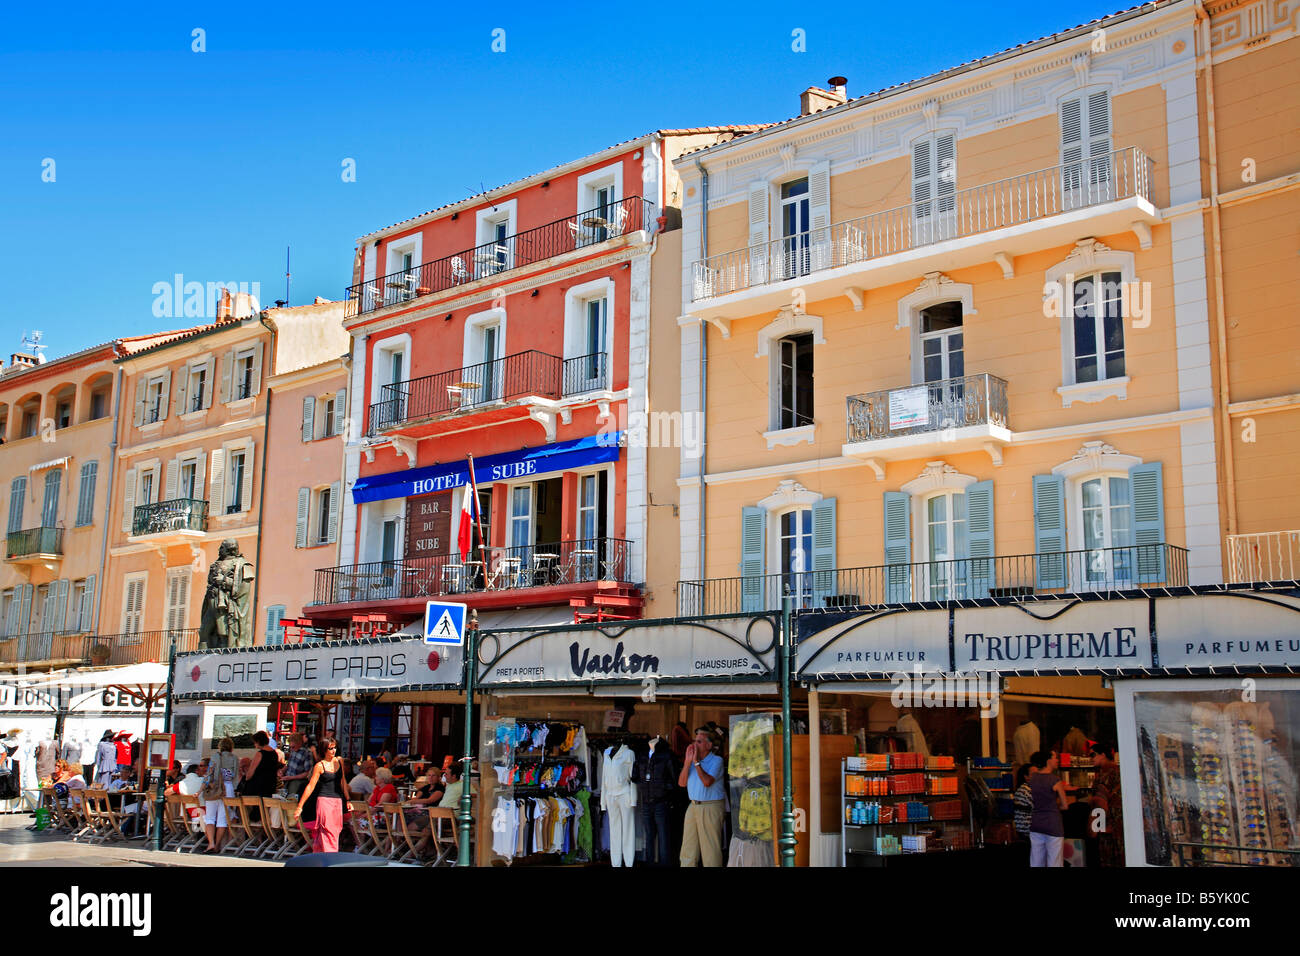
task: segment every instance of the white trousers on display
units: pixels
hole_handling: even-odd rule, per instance
[[[636,814],[633,792],[623,794],[608,796],[606,801],[609,820],[611,865],[615,867],[623,866],[632,867],[636,848],[636,834],[635,830]]]
[[[1031,844],[1030,867],[1063,867],[1063,846],[1064,838],[1034,832],[1030,832]]]

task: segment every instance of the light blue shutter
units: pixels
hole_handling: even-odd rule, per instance
[[[66,579],[58,579],[51,586],[52,611],[48,625],[44,629],[53,633],[62,633],[65,629],[66,614],[68,607],[68,600],[70,581]]]
[[[345,425],[347,405],[347,388],[341,388],[336,392],[335,403],[335,418],[333,434],[340,437],[343,433]]]
[[[266,645],[283,645],[284,629],[280,622],[285,613],[286,605],[274,605],[267,608],[266,629]]]
[[[966,550],[964,556],[969,559],[967,563],[967,596],[974,598],[987,598],[995,584],[993,495],[993,484],[990,479],[967,486],[965,494],[967,515],[966,528]]]
[[[745,612],[756,612],[767,610],[763,577],[766,515],[765,509],[751,506],[742,508],[741,576],[741,609]]]
[[[1133,506],[1133,543],[1136,547],[1137,584],[1165,583],[1166,575],[1165,548],[1165,530],[1161,462],[1154,462],[1135,466],[1129,471]]]
[[[19,594],[18,598],[20,607],[17,633],[23,636],[27,633],[30,623],[34,586],[29,584],[19,586]]]
[[[83,632],[94,632],[94,620],[96,575],[89,575],[86,579],[81,611],[81,618],[79,626],[79,630]]]
[[[83,463],[80,472],[78,508],[76,522],[79,527],[93,524],[93,511],[97,474],[97,461],[90,461]]]
[[[25,503],[27,480],[26,476],[18,476],[11,481],[11,492],[8,527],[8,532],[12,533],[23,530],[22,526]]]
[[[41,521],[41,526],[47,528],[58,527],[58,509],[61,486],[62,473],[61,469],[53,469],[46,472],[44,488],[44,497]]]
[[[903,492],[884,492],[884,548],[886,568],[886,601],[890,603],[900,603],[911,600],[911,580],[910,495]]]
[[[827,498],[814,504],[812,510],[812,533],[813,607],[825,606],[826,598],[838,593],[836,567],[836,498]]]
[[[341,481],[336,481],[331,484],[329,491],[330,496],[329,501],[328,526],[326,543],[335,543],[337,538],[341,500]]]
[[[313,396],[307,396],[303,398],[302,415],[302,423],[301,428],[302,442],[306,443],[313,440],[315,409],[316,400]]]
[[[1033,476],[1033,502],[1035,545],[1037,560],[1036,586],[1040,590],[1060,589],[1065,587],[1065,556],[1066,544],[1064,482],[1062,477],[1048,474]]]

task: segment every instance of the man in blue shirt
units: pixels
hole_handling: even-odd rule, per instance
[[[702,727],[696,729],[694,743],[687,747],[684,765],[679,777],[679,786],[685,787],[690,801],[685,817],[680,862],[683,867],[699,865],[702,861],[704,867],[720,867],[724,865],[722,842],[724,820],[723,759],[712,751],[712,740],[708,731]]]

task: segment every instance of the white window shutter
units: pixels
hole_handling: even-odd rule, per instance
[[[194,494],[197,499],[203,500],[205,496],[206,484],[205,486],[206,472],[206,455],[200,450],[195,460]]]
[[[1090,171],[1090,186],[1099,191],[1096,200],[1110,199],[1108,187],[1112,180],[1111,161],[1111,125],[1108,93],[1104,91],[1092,92],[1088,97],[1087,126],[1087,140]]]
[[[923,217],[930,215],[930,201],[933,196],[933,161],[931,140],[927,138],[914,143],[912,154],[912,196],[915,217]]]
[[[224,480],[225,448],[212,449],[211,456],[211,466],[209,502],[209,514],[224,514]]]
[[[811,234],[809,238],[811,249],[812,268],[816,270],[830,267],[832,263],[830,259],[831,246],[830,239],[831,212],[830,199],[830,161],[823,161],[813,165],[809,172],[809,209]]]
[[[253,500],[252,495],[254,467],[254,443],[251,438],[245,441],[245,463],[241,493],[242,510],[248,512],[253,511]]]
[[[315,409],[316,401],[314,396],[308,396],[303,398],[302,415],[302,424],[301,433],[303,443],[310,442],[313,438]]]
[[[184,414],[190,411],[187,404],[188,387],[191,370],[191,365],[185,365],[180,371],[176,392],[176,401],[178,410],[178,414]]]
[[[225,403],[230,402],[232,397],[232,387],[235,359],[233,350],[229,350],[221,357],[221,371],[220,402]]]
[[[216,390],[215,373],[216,369],[216,359],[214,355],[209,355],[206,361],[205,370],[205,383],[203,405],[204,409],[210,408],[212,404],[214,393]]]
[[[167,463],[165,491],[165,500],[169,501],[174,500],[177,496],[178,491],[179,469],[179,459],[172,459]]]
[[[298,490],[295,547],[300,548],[306,548],[308,544],[309,515],[311,492],[309,488],[303,487]]]
[[[15,633],[26,634],[30,625],[34,587],[31,583],[19,586],[19,615],[18,626]]]
[[[65,633],[70,583],[69,579],[58,579],[51,585],[49,593],[52,606],[48,606],[44,630],[54,633]]]
[[[134,467],[125,472],[123,487],[123,532],[129,536],[132,530],[137,487],[137,471]]]
[[[955,133],[936,134],[935,141],[935,194],[938,200],[938,213],[951,213],[955,205],[956,179]]]
[[[142,375],[137,378],[133,423],[137,427],[141,426],[144,422],[145,410],[145,401],[147,382],[145,377]]]
[[[345,427],[347,403],[347,388],[341,388],[336,392],[335,403],[335,412],[334,435],[342,435]]]
[[[168,368],[163,375],[163,380],[159,404],[160,404],[159,419],[162,420],[168,418],[171,393],[172,372]]]
[[[767,266],[769,251],[767,245],[769,238],[769,188],[767,182],[755,182],[750,185],[748,202],[749,274],[746,281],[741,283],[750,285],[766,283],[768,272]]]
[[[327,543],[335,543],[337,539],[339,518],[341,503],[341,481],[336,481],[331,484],[329,491],[330,495]]]
[[[261,380],[263,357],[263,342],[259,341],[254,345],[252,372],[251,378],[250,397],[259,394]]]

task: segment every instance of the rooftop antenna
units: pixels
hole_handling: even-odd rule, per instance
[[[38,364],[43,364],[47,360],[40,352],[48,347],[40,343],[43,337],[43,332],[39,330],[33,330],[29,333],[25,333],[21,341],[22,346],[34,355]]]
[[[291,282],[290,263],[290,246],[286,245],[286,271],[285,275],[286,281],[286,288],[285,305],[288,306],[290,299],[290,286]]]

